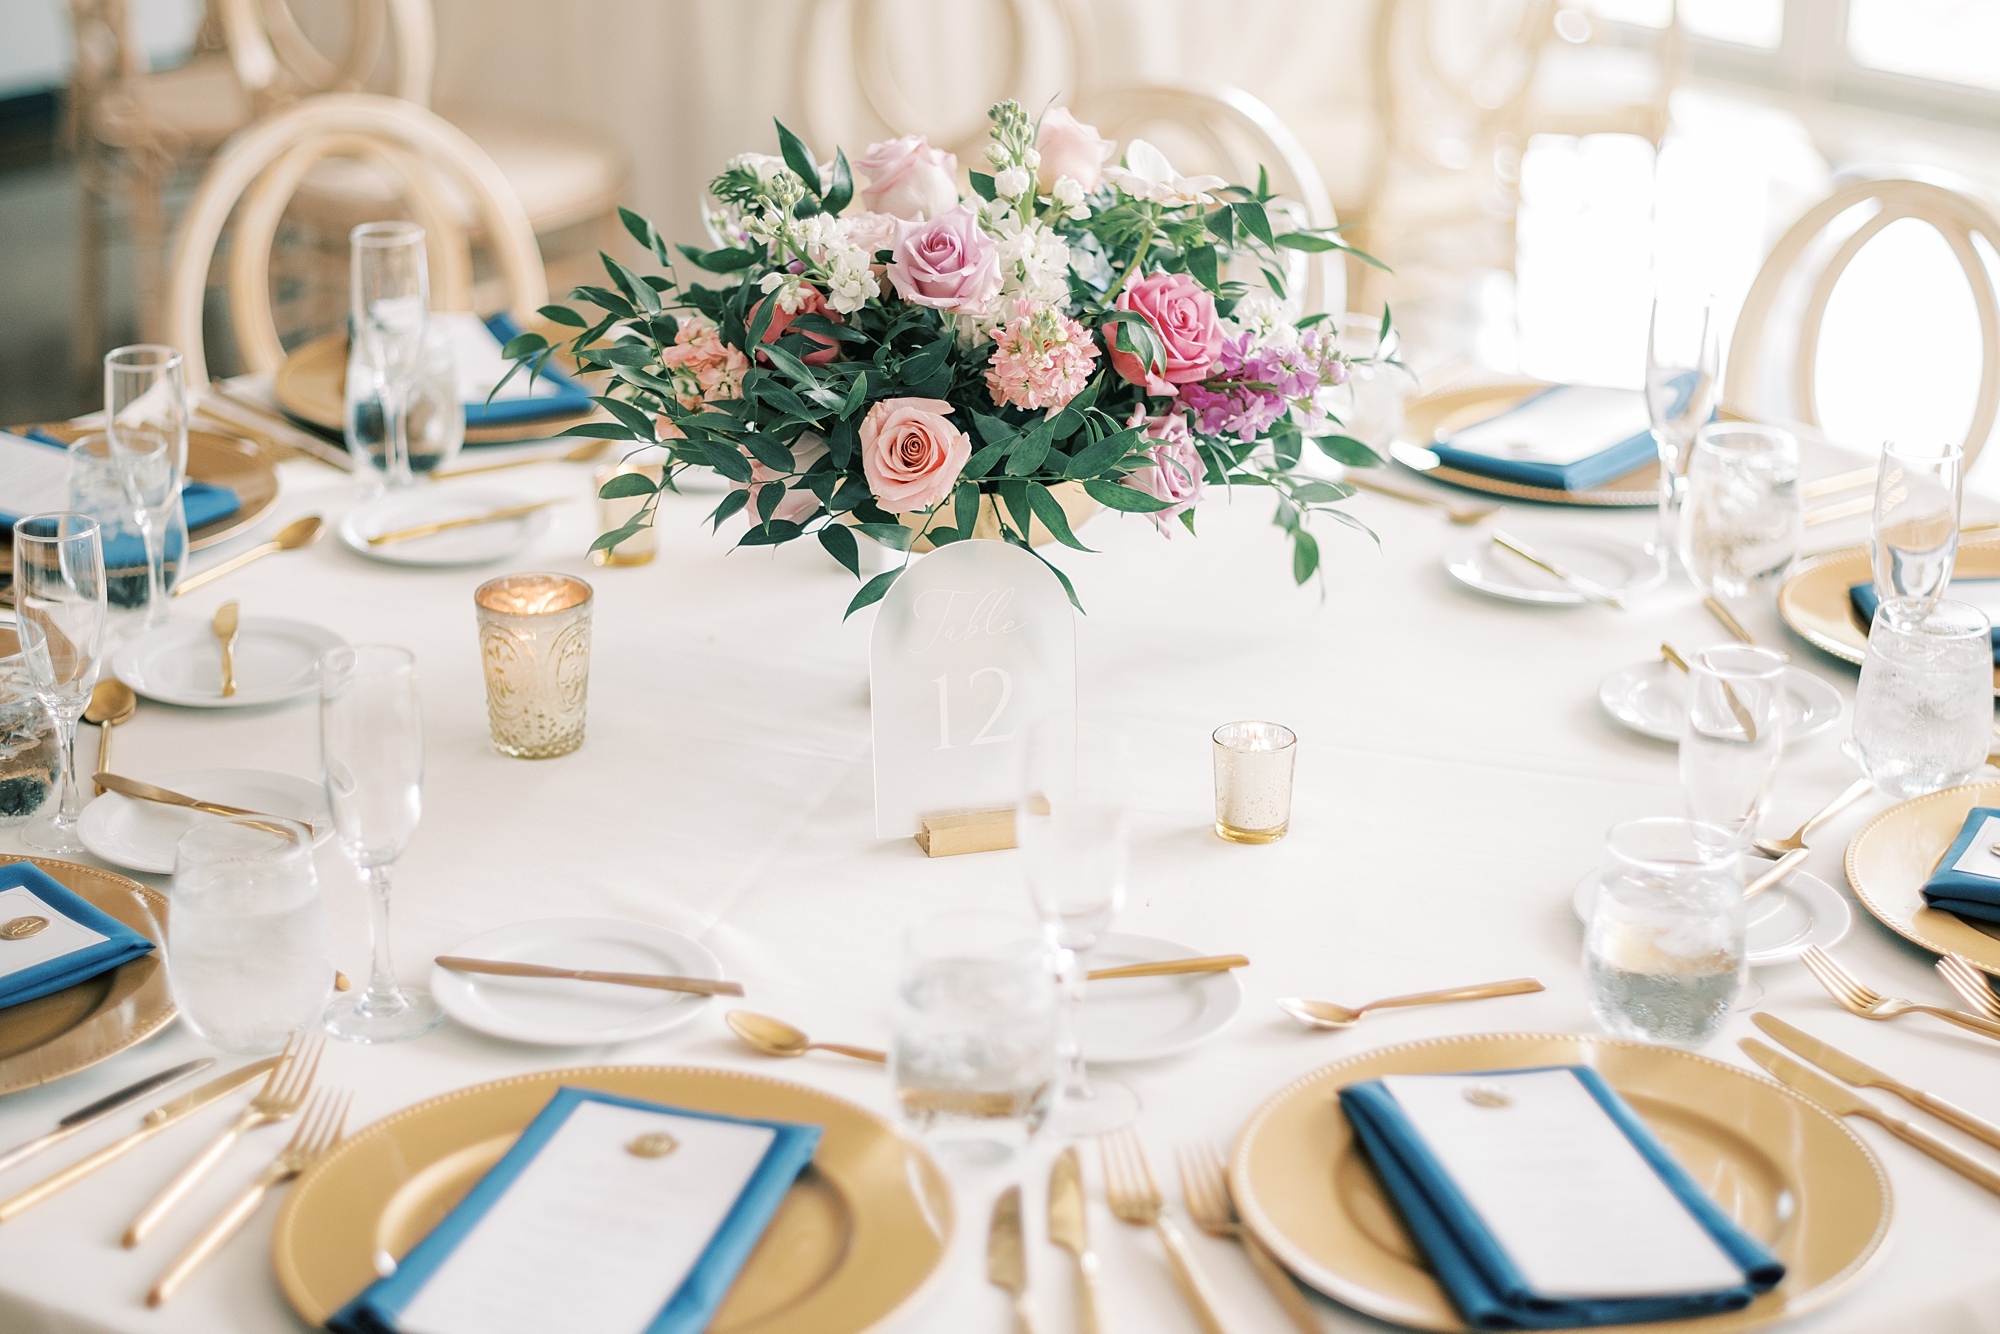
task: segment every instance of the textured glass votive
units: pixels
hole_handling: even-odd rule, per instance
[[[1226,840],[1257,845],[1282,839],[1288,829],[1297,736],[1287,727],[1270,722],[1242,721],[1224,725],[1213,732],[1216,832]]]
[[[584,738],[593,590],[585,581],[551,572],[502,576],[481,585],[475,593],[492,741],[502,753],[519,758],[548,758],[575,752]]]
[[[589,556],[593,564],[601,566],[636,566],[652,562],[657,552],[657,529],[648,525],[614,547],[592,551]],[[642,496],[597,499],[598,532],[609,533],[625,525],[645,506],[649,498]],[[594,475],[594,491],[600,492],[607,481],[621,474],[640,474],[659,485],[664,473],[664,465],[626,462],[599,468]]]

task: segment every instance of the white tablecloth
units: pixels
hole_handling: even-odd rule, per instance
[[[1249,491],[1202,508],[1200,537],[1163,541],[1143,519],[1100,516],[1082,534],[1102,555],[1061,555],[1089,611],[1077,633],[1083,711],[1131,732],[1140,790],[1126,930],[1250,956],[1245,1007],[1225,1034],[1189,1055],[1120,1072],[1146,1101],[1141,1131],[1165,1180],[1176,1144],[1225,1138],[1277,1087],[1327,1061],[1397,1041],[1474,1030],[1590,1031],[1569,896],[1616,820],[1679,811],[1674,747],[1626,732],[1598,709],[1597,682],[1673,640],[1685,652],[1722,638],[1685,584],[1651,595],[1632,611],[1530,609],[1493,601],[1454,585],[1439,555],[1466,534],[1434,511],[1364,494],[1351,507],[1381,532],[1382,548],[1324,524],[1327,589],[1295,589],[1267,495]],[[697,523],[713,495],[669,503],[654,565],[597,571],[582,556],[593,531],[586,468],[552,464],[493,477],[526,498],[573,495],[538,548],[495,569],[416,571],[369,562],[329,536],[312,550],[268,559],[190,596],[175,615],[203,619],[224,599],[415,650],[422,674],[428,765],[423,826],[395,874],[394,937],[402,979],[422,982],[430,957],[496,925],[559,914],[628,917],[701,937],[748,988],[748,1003],[834,1041],[884,1043],[902,926],[950,905],[1025,903],[1012,852],[928,861],[909,840],[872,840],[866,669],[871,612],[840,622],[854,582],[812,546],[734,553]],[[164,1311],[146,1311],[141,1294],[202,1218],[254,1173],[280,1132],[239,1150],[152,1242],[134,1253],[116,1245],[128,1218],[224,1116],[216,1111],[0,1228],[0,1331],[283,1331],[299,1327],[271,1277],[267,1242],[275,1201]],[[1847,1297],[1798,1328],[1834,1332],[2000,1330],[2000,1201],[1866,1125],[1894,1180],[1898,1214],[1887,1255]],[[597,589],[588,740],[576,755],[538,763],[503,758],[489,747],[470,591],[493,572],[537,568],[580,573]],[[717,1007],[660,1039],[570,1053],[514,1046],[449,1024],[414,1044],[331,1049],[323,1080],[355,1088],[357,1125],[454,1087],[530,1070],[594,1062],[691,1062],[780,1074],[891,1113],[881,1070],[828,1055],[772,1063],[735,1045]],[[984,1226],[994,1192],[1023,1180],[1036,1296],[1049,1331],[1071,1329],[1068,1257],[1043,1243],[1042,1201],[1052,1144],[1007,1167],[954,1175],[959,1224],[945,1272],[892,1330],[1008,1330],[1007,1301],[983,1276]],[[1957,1103],[2000,1116],[2000,1050],[1923,1018],[1876,1025],[1840,1013],[1797,964],[1758,970],[1766,1007]],[[214,713],[147,704],[118,734],[119,769],[143,777],[220,764],[316,776],[315,709],[298,704]],[[1292,833],[1274,846],[1234,847],[1211,833],[1209,730],[1243,716],[1279,719],[1301,734]],[[1105,1269],[1107,1330],[1193,1331],[1155,1241],[1091,1206]],[[179,1026],[149,1044],[53,1086],[0,1099],[0,1147],[29,1137],[81,1103],[205,1048]],[[1546,993],[1461,1006],[1384,1012],[1344,1035],[1304,1032],[1271,1003],[1292,994],[1343,1001],[1535,974]],[[1928,957],[1865,917],[1837,954],[1889,993],[1945,999]],[[1852,779],[1840,729],[1787,756],[1769,824],[1784,831]],[[1288,1328],[1234,1246],[1195,1238],[1233,1331]],[[362,904],[351,870],[329,849],[320,859],[345,971],[365,975]],[[344,513],[352,482],[319,464],[295,463],[267,529],[305,512]],[[1524,537],[1553,526],[1643,536],[1649,515],[1528,509],[1507,519]],[[1844,839],[1885,802],[1870,797],[1819,832],[1810,870],[1838,886]],[[129,1112],[0,1179],[9,1193],[129,1128]],[[1853,669],[1814,654],[1760,607],[1744,618],[1852,698]],[[1706,1052],[1739,1064],[1740,1017]],[[1380,1327],[1322,1302],[1329,1330]],[[1856,529],[1811,529],[1816,547]]]

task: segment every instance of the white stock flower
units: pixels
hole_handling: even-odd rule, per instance
[[[1025,193],[1029,187],[1031,178],[1025,168],[1014,166],[1001,171],[995,178],[995,190],[997,195],[1011,199]]]
[[[1127,146],[1124,165],[1106,167],[1103,174],[1129,196],[1171,206],[1213,202],[1208,192],[1228,185],[1226,178],[1210,175],[1181,177],[1163,153],[1143,139],[1134,139]]]
[[[807,287],[804,276],[783,270],[766,273],[759,281],[759,289],[767,293],[777,291],[776,301],[777,309],[788,314],[795,313],[805,304]]]
[[[1072,220],[1080,221],[1088,219],[1091,211],[1085,202],[1085,193],[1080,183],[1068,175],[1057,178],[1049,198],[1063,209],[1065,216]]]

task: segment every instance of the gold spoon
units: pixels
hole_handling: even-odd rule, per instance
[[[810,1041],[806,1033],[778,1019],[736,1009],[725,1016],[727,1024],[740,1039],[762,1054],[778,1057],[798,1057],[813,1049],[824,1050],[875,1063],[887,1063],[886,1053],[873,1049]]]
[[[324,521],[320,515],[309,515],[293,522],[279,531],[274,538],[217,565],[180,581],[174,589],[173,596],[178,597],[219,577],[275,552],[295,550],[312,544],[321,533]]]
[[[1343,1029],[1353,1026],[1369,1011],[1382,1008],[1416,1006],[1544,991],[1543,984],[1532,978],[1521,979],[1420,993],[1374,1001],[1352,1009],[1327,1002],[1298,998],[1282,998],[1276,1002],[1283,1011],[1310,1027],[1325,1029]]]
[[[536,455],[465,467],[451,468],[432,471],[426,475],[435,480],[447,479],[541,463],[558,462],[578,463],[595,461],[607,451],[613,442],[607,439],[598,439],[579,444],[561,455]]]
[[[114,677],[99,681],[93,689],[83,715],[84,720],[98,726],[100,730],[96,771],[110,771],[109,752],[111,729],[133,717],[137,707],[137,697],[130,687]],[[100,784],[94,784],[95,794],[102,795],[106,789]]]
[[[233,600],[220,605],[212,619],[212,630],[220,646],[221,695],[225,698],[232,697],[237,691],[234,667],[234,650],[239,628],[239,603]]]
[[[1354,469],[1347,469],[1340,480],[1354,487],[1414,504],[1434,506],[1443,509],[1452,523],[1460,525],[1474,525],[1501,511],[1504,507],[1498,504],[1459,504],[1439,496],[1429,495],[1384,483],[1363,475]]]

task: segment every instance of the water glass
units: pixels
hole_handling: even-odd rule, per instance
[[[1050,953],[1036,922],[1026,915],[986,910],[954,910],[920,921],[907,935],[896,1000],[889,1072],[901,1115],[939,1148],[962,1161],[995,1162],[1027,1144],[1049,1113],[1057,1079],[1057,1007]]]
[[[331,649],[320,658],[320,732],[324,785],[337,837],[361,872],[369,894],[372,970],[367,988],[335,998],[324,1014],[326,1029],[344,1040],[367,1043],[398,1041],[423,1035],[442,1021],[442,1011],[427,991],[397,985],[389,937],[389,869],[413,837],[421,816],[424,756],[414,657],[408,650],[378,644]]]
[[[149,630],[166,624],[168,588],[164,571],[168,530],[181,510],[181,490],[186,478],[187,446],[187,413],[181,354],[170,346],[141,344],[115,349],[105,355],[105,418],[110,454],[142,538],[148,585],[143,626]]]
[[[1649,418],[1659,457],[1661,477],[1659,520],[1652,548],[1664,571],[1676,536],[1695,434],[1712,414],[1719,386],[1719,344],[1714,295],[1704,292],[1659,291],[1654,296],[1649,324],[1645,392]]]
[[[1952,575],[1959,538],[1962,491],[1963,449],[1949,442],[1935,447],[1889,445],[1885,444],[1879,464],[1871,521],[1873,579],[1879,607],[1893,607],[1898,618],[1913,619],[1927,614],[1944,593]]]
[[[1415,388],[1414,378],[1403,368],[1387,363],[1400,354],[1400,332],[1392,327],[1387,344],[1382,343],[1380,322],[1364,316],[1351,315],[1340,319],[1336,348],[1349,359],[1349,376],[1346,387],[1347,408],[1339,414],[1344,433],[1365,443],[1386,457],[1404,422],[1404,396]]]
[[[1729,849],[1726,831],[1680,818],[1653,818],[1624,823],[1610,830],[1601,881],[1586,934],[1583,962],[1588,1000],[1597,1023],[1615,1036],[1691,1048],[1703,1046],[1720,1028],[1746,981],[1745,918],[1739,855]]]
[[[1228,841],[1251,844],[1271,843],[1284,837],[1288,830],[1297,737],[1289,728],[1270,722],[1244,721],[1225,724],[1212,734],[1216,834]]]
[[[474,591],[492,742],[501,753],[518,758],[549,758],[569,754],[580,747],[584,738],[594,590],[585,581],[561,574],[518,574],[490,580]]]
[[[70,509],[97,520],[105,555],[108,605],[116,612],[140,612],[136,628],[145,629],[144,613],[151,612],[151,570],[145,536],[116,464],[112,461],[109,435],[98,431],[82,435],[69,445],[68,497]],[[179,492],[164,515],[161,550],[161,584],[170,598],[183,568],[188,544],[188,532]]]
[[[39,811],[54,787],[61,763],[54,721],[39,698],[19,636],[13,627],[0,626],[0,828],[19,824]]]
[[[1786,705],[1786,659],[1771,650],[1745,645],[1725,645],[1703,650],[1688,661],[1687,704],[1679,745],[1679,765],[1687,816],[1701,827],[1725,830],[1729,847],[1743,851],[1755,837],[1783,749]]]
[[[1878,607],[1872,624],[1855,703],[1853,739],[1859,765],[1879,791],[1898,798],[1909,798],[1960,784],[1981,767],[1993,741],[1993,662],[1988,617],[1974,606],[1939,600],[1926,615],[1911,617],[1896,615],[1886,603]]]
[[[1725,598],[1740,597],[1782,578],[1797,557],[1803,534],[1803,501],[1797,440],[1783,429],[1748,423],[1721,422],[1702,426],[1696,433],[1680,527],[1680,555],[1690,577],[1704,593]]]
[[[186,1023],[208,1043],[234,1055],[266,1055],[281,1050],[291,1033],[316,1023],[330,991],[333,973],[309,830],[295,822],[262,816],[205,820],[183,834],[177,844],[173,886],[172,930],[167,941],[167,967],[177,1007]]]
[[[464,443],[466,424],[456,340],[451,325],[435,322],[429,324],[411,377],[405,423],[408,468],[413,477],[430,473],[456,459]],[[345,440],[364,491],[378,492],[389,478],[391,447],[384,389],[379,369],[365,352],[361,339],[351,342],[344,394]]]
[[[382,407],[386,481],[393,487],[412,482],[409,412],[429,324],[429,293],[424,229],[409,222],[372,222],[359,225],[350,231],[351,340],[350,372],[358,360]]]
[[[55,722],[61,769],[57,803],[25,827],[22,838],[32,848],[59,855],[73,855],[85,851],[76,830],[81,805],[74,760],[75,731],[101,670],[107,608],[104,568],[98,524],[83,514],[58,512],[27,516],[16,522],[12,536],[16,625],[34,692]]]

